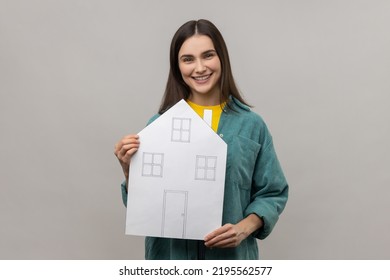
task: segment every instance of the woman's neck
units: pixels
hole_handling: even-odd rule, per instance
[[[205,106],[212,106],[219,105],[221,102],[219,95],[205,95],[195,94],[191,94],[188,99],[190,101],[198,105]]]

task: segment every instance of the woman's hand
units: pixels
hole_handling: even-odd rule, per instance
[[[128,182],[129,170],[129,169],[131,158],[138,149],[140,144],[138,135],[128,135],[124,137],[115,145],[114,152],[114,153],[118,159],[122,167],[123,171],[124,174],[126,178],[126,182]]]
[[[245,239],[252,233],[263,226],[263,222],[261,218],[254,214],[250,214],[250,215],[238,223],[236,224],[226,224],[207,235],[204,240],[205,242],[205,246],[208,247],[229,248],[239,246],[241,242]]]
[[[240,227],[236,224],[225,224],[225,225],[207,235],[204,240],[206,247],[215,247],[224,248],[237,247],[247,236]]]

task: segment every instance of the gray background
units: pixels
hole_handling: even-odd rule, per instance
[[[334,0],[258,1],[196,1],[62,0],[0,0],[0,259],[143,259],[143,237],[124,236],[125,209],[122,205],[119,186],[124,177],[113,153],[114,145],[123,135],[141,130],[159,105],[167,78],[169,44],[173,34],[181,24],[191,19],[208,18],[216,24],[226,39],[236,80],[244,96],[264,118],[271,129],[279,157],[291,187],[289,202],[272,235],[260,243],[262,259],[390,259],[390,234],[389,203],[390,191],[390,109],[390,2],[375,0],[360,1]]]

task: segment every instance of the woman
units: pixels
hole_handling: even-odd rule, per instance
[[[205,109],[213,111],[211,126],[228,145],[223,216],[223,226],[206,235],[203,241],[149,237],[145,238],[145,259],[259,259],[256,238],[263,239],[270,234],[286,204],[288,195],[288,186],[275,153],[271,136],[262,118],[251,110],[238,91],[233,78],[227,49],[222,36],[218,30],[209,20],[188,21],[181,26],[173,37],[170,50],[170,71],[164,96],[158,114],[152,118],[150,123],[183,98],[202,117]],[[140,145],[137,135],[127,135],[115,145],[115,153],[122,167],[126,180],[122,185],[122,192],[125,205],[127,197],[128,172],[131,158]]]

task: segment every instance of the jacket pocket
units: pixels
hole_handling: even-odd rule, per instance
[[[256,160],[262,144],[260,144],[248,138],[241,136],[234,136],[228,146],[227,174],[227,175],[232,182],[236,183],[240,189],[249,190],[251,189],[252,177],[256,163]]]

